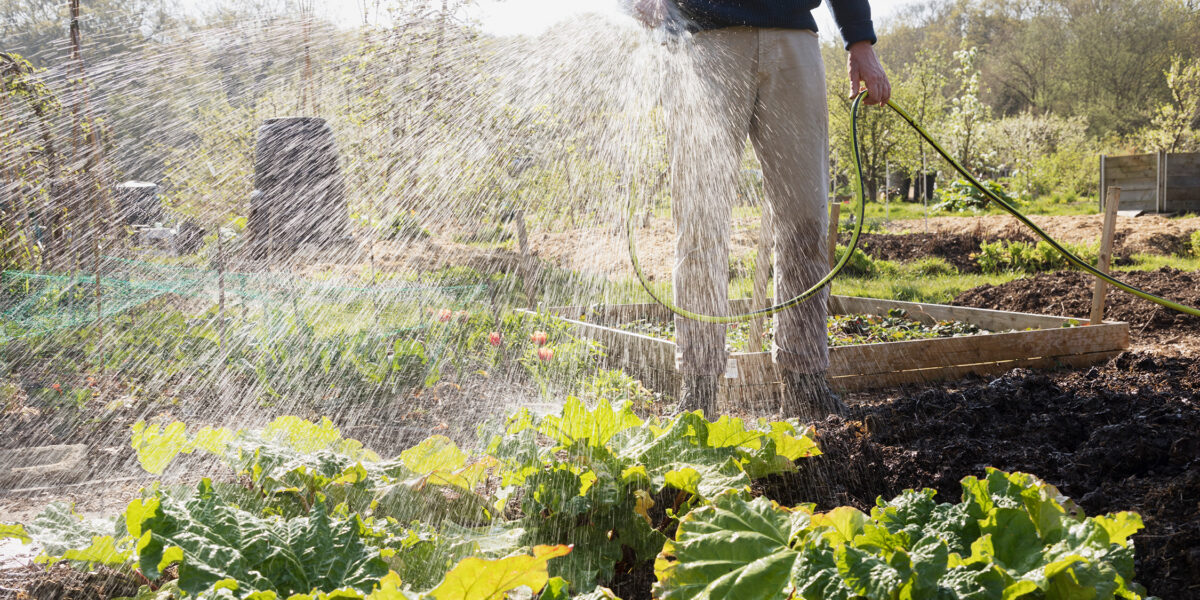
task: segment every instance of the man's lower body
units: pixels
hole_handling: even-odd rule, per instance
[[[773,220],[776,263],[774,299],[794,298],[820,280],[829,268],[826,248],[829,169],[825,72],[818,37],[811,31],[736,27],[697,33],[684,59],[674,97],[667,104],[671,141],[671,175],[677,240],[673,298],[678,305],[705,314],[729,314],[728,288],[731,203],[736,196],[747,135],[762,166],[765,194]],[[825,377],[829,363],[826,324],[828,289],[801,305],[776,315],[773,356],[784,380],[783,416],[819,419],[832,412],[844,412],[845,407],[829,389]],[[702,323],[681,317],[676,319],[677,365],[684,379],[680,398],[685,408],[715,411],[716,385],[726,369],[725,325]]]

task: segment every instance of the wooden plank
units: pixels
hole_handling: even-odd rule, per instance
[[[831,387],[838,392],[850,392],[940,381],[951,381],[973,376],[992,376],[1001,375],[1015,368],[1034,368],[1039,369],[1068,367],[1080,368],[1103,363],[1119,355],[1122,351],[1111,351],[1063,356],[1031,358],[974,365],[965,365],[881,374],[840,376],[831,378]]]
[[[836,296],[836,305],[868,313],[903,307],[912,315],[935,320],[957,320],[980,323],[1038,326],[1049,328],[985,335],[835,347],[830,349],[831,374],[840,390],[887,386],[910,382],[961,377],[965,375],[1001,372],[1020,366],[1052,366],[1056,364],[1094,364],[1126,349],[1129,341],[1129,325],[1124,323],[1108,323],[1089,327],[1059,328],[1067,318],[958,307]],[[645,315],[658,305],[644,304],[585,309],[578,307],[551,309],[559,314],[587,314],[588,321],[565,318],[580,336],[596,340],[607,348],[611,363],[639,373],[651,388],[673,393],[679,383],[675,367],[675,343],[591,322],[597,315]],[[723,384],[727,396],[743,408],[771,403],[779,373],[768,352],[731,354],[738,373],[737,380]],[[746,298],[735,303],[744,304],[752,301]]]
[[[1185,175],[1168,175],[1167,180],[1167,185],[1173,191],[1179,188],[1200,188],[1200,173]]]
[[[1152,198],[1139,197],[1128,198],[1123,196],[1122,201],[1124,210],[1141,210],[1147,212],[1156,212],[1155,206]]]
[[[1157,179],[1140,179],[1118,178],[1109,177],[1109,187],[1115,185],[1119,185],[1126,191],[1145,191],[1154,192],[1158,184]]]
[[[833,295],[831,304],[832,314],[862,314],[885,315],[890,309],[897,308],[905,310],[909,316],[926,324],[954,320],[971,323],[991,331],[1021,330],[1031,328],[1059,328],[1073,317],[1013,312],[980,308],[909,302],[894,300]],[[544,312],[565,318],[601,324],[633,321],[639,319],[664,321],[672,317],[670,311],[655,303],[593,306],[547,307]],[[730,301],[731,312],[743,313],[753,309],[754,303],[753,299],[743,298]],[[774,301],[768,297],[767,302]]]
[[[1122,180],[1126,179],[1143,180],[1154,180],[1157,176],[1157,171],[1154,164],[1146,167],[1128,168],[1123,168],[1106,165],[1106,175],[1107,179],[1112,180],[1117,179]]]
[[[1110,269],[1117,211],[1120,201],[1122,188],[1115,186],[1108,188],[1106,210],[1102,230],[1097,269],[1108,275]],[[1104,320],[1104,313],[1107,285],[1105,281],[1096,278],[1089,321],[1090,324],[1101,324]]]
[[[617,323],[628,323],[639,320],[664,321],[673,317],[670,310],[657,303],[644,303],[640,304],[605,305],[593,306],[574,306],[554,307],[543,309],[545,313],[564,318],[602,324]]]
[[[1095,326],[946,338],[942,338],[834,347],[830,348],[830,376],[885,374],[893,372],[1007,361],[1029,358],[1124,350],[1128,345],[1129,329],[1126,323],[1115,323]],[[772,361],[769,353],[734,353],[731,357],[737,365],[738,371],[757,372]]]
[[[1107,166],[1110,168],[1114,167],[1121,168],[1133,168],[1137,166],[1145,166],[1154,167],[1156,158],[1155,153],[1147,153],[1145,154],[1114,156],[1107,156]]]
[[[949,338],[943,338],[836,347],[830,349],[831,371],[838,374],[863,373],[876,373],[1008,360],[1031,357],[1064,355],[1122,349],[1128,345],[1128,326],[1121,324],[1072,328],[1041,330]]]
[[[941,321],[960,321],[970,323],[991,331],[1022,330],[1032,328],[1059,328],[1071,318],[1064,316],[1053,316],[975,308],[857,297],[835,296],[834,314],[865,314],[884,315],[893,308],[905,309],[909,316],[928,325]]]
[[[1155,200],[1156,210],[1159,212],[1165,212],[1166,194],[1166,175],[1167,163],[1166,152],[1160,150],[1156,155],[1157,163]]]
[[[1193,172],[1200,167],[1200,153],[1172,153],[1168,155],[1168,173],[1180,173]]]

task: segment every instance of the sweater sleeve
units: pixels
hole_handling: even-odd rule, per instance
[[[847,49],[853,44],[862,41],[868,41],[875,45],[877,39],[872,22],[870,5],[868,0],[828,0],[830,10],[839,28]]]

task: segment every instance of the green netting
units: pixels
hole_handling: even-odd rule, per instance
[[[403,304],[412,315],[420,315],[424,309],[462,308],[486,297],[487,285],[385,285],[351,286],[319,281],[286,273],[250,273],[226,272],[108,257],[102,277],[97,278],[94,273],[51,274],[21,271],[3,271],[0,275],[0,344],[13,339],[87,326],[106,318],[131,312],[160,298],[195,299],[202,305],[215,305],[223,287],[227,308],[243,312],[260,311],[264,315],[286,311],[295,314],[330,312],[354,313],[354,306],[391,307]],[[410,324],[376,322],[373,334],[383,336],[421,325],[421,319],[413,317]]]

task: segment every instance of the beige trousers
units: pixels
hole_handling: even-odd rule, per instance
[[[671,140],[671,177],[677,235],[673,298],[677,304],[698,313],[729,314],[728,288],[731,205],[736,193],[745,141],[749,137],[762,165],[766,199],[774,220],[775,280],[774,299],[791,299],[815,283],[828,271],[825,240],[828,223],[828,148],[825,74],[818,37],[811,31],[735,27],[696,33],[666,104]],[[824,373],[829,363],[825,320],[828,288],[805,303],[776,316],[774,358],[780,368],[803,373]],[[691,374],[720,374],[726,370],[725,325],[676,318],[679,371]]]

